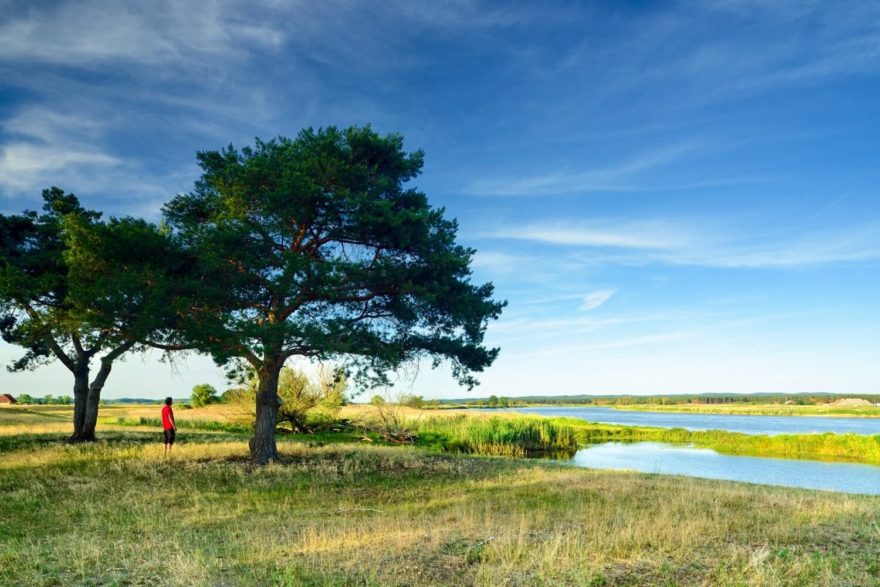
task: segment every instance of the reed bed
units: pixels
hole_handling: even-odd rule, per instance
[[[419,420],[415,428],[424,445],[438,445],[447,452],[520,457],[549,454],[571,456],[580,445],[573,428],[543,418],[531,417],[476,417],[460,414],[447,417],[435,417]]]

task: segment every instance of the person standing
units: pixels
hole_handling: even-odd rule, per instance
[[[176,433],[176,426],[173,411],[171,406],[172,402],[172,398],[168,396],[165,400],[165,405],[162,409],[162,420],[165,454],[169,453],[173,444],[174,444]]]

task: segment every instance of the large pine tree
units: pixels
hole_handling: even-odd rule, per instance
[[[470,387],[477,382],[473,375],[491,364],[499,351],[482,345],[487,322],[498,317],[504,304],[492,299],[493,286],[470,284],[470,262],[474,251],[456,244],[456,222],[444,218],[444,210],[431,208],[424,193],[404,185],[421,172],[423,152],[405,153],[400,135],[380,136],[369,128],[329,129],[302,131],[295,140],[280,138],[239,150],[232,147],[197,154],[204,173],[192,193],[176,197],[164,207],[165,220],[191,255],[198,260],[201,289],[190,301],[189,322],[180,335],[222,364],[246,364],[258,374],[257,419],[250,452],[254,462],[262,464],[278,458],[275,441],[278,376],[286,360],[295,356],[328,359],[346,358],[359,374],[376,379],[405,362],[431,357],[435,366],[447,361],[459,382]]]

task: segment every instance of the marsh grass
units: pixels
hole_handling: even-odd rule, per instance
[[[880,464],[880,435],[835,434],[831,433],[817,434],[777,435],[773,436],[740,434],[721,431],[693,431],[673,430],[659,435],[664,440],[670,442],[690,443],[699,446],[713,449],[725,454],[857,462],[872,464]]]
[[[565,424],[560,425],[544,418],[530,417],[505,418],[501,417],[474,417],[462,414],[451,416],[420,419],[415,426],[422,445],[436,447],[449,452],[520,457],[548,454],[571,457],[580,445],[573,429]]]
[[[256,469],[246,462],[246,442],[222,433],[210,437],[218,440],[184,442],[167,458],[159,445],[125,429],[108,440],[86,446],[51,445],[38,450],[16,449],[4,455],[0,467],[0,585],[397,585],[867,585],[879,582],[880,499],[644,474],[582,470],[535,461],[444,454],[412,448],[341,445],[314,447],[281,439],[283,463]]]

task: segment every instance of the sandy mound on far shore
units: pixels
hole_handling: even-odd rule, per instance
[[[830,403],[833,405],[838,406],[856,407],[854,406],[868,406],[873,405],[868,401],[863,399],[857,398],[842,398]]]

